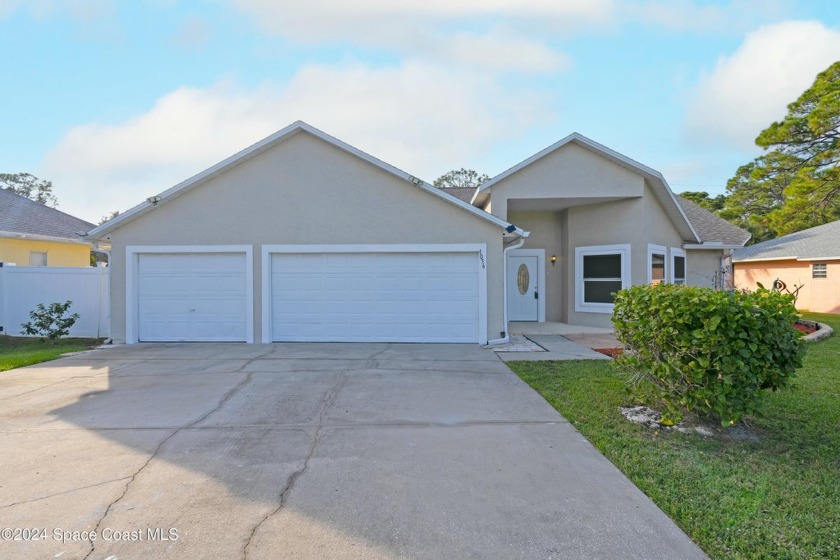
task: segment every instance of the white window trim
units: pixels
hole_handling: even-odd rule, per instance
[[[615,305],[611,303],[584,303],[583,262],[583,256],[621,254],[622,275],[621,280],[623,290],[631,286],[631,244],[620,244],[618,245],[586,246],[575,248],[575,312],[582,312],[612,314]]]
[[[263,245],[261,251],[262,305],[262,343],[271,343],[273,339],[271,315],[271,256],[275,254],[336,253],[432,253],[436,252],[465,253],[475,253],[478,272],[478,343],[484,345],[488,343],[487,314],[487,244],[383,244],[351,245]]]
[[[140,254],[217,253],[245,255],[246,308],[245,322],[246,334],[246,343],[254,343],[253,247],[249,245],[171,246],[126,246],[126,281],[125,285],[126,293],[126,344],[135,344],[139,343],[137,318],[138,302],[136,288],[136,281]]]
[[[687,276],[688,272],[687,267],[687,255],[686,251],[680,248],[676,248],[672,247],[670,250],[670,269],[671,267],[670,276],[670,282],[673,283],[675,282],[675,278],[674,273],[676,269],[674,262],[674,257],[683,257],[684,261],[684,272],[685,276],[683,279],[683,285],[687,285]]]
[[[663,272],[663,278],[662,282],[667,283],[670,281],[669,272],[672,267],[669,267],[669,260],[667,247],[654,244],[647,244],[647,283],[651,285],[653,281],[652,272],[652,262],[654,254],[661,254],[663,257],[663,265],[665,269]]]
[[[513,249],[508,252],[508,257],[514,256],[537,257],[537,278],[538,300],[538,317],[537,322],[545,322],[545,312],[547,295],[547,291],[545,283],[546,276],[545,263],[545,249]],[[505,298],[509,295],[505,293]]]
[[[823,262],[815,262],[811,264],[811,279],[817,279],[821,280],[823,279],[827,279],[827,274],[828,270],[827,263]],[[821,267],[818,271],[823,275],[819,276],[815,276],[817,266]]]

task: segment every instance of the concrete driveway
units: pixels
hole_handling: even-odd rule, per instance
[[[224,345],[176,344],[116,347],[0,374],[0,558],[503,558],[703,558],[702,552],[658,509],[536,393],[509,371],[493,352],[470,345],[331,344]],[[5,528],[21,529],[12,540]]]

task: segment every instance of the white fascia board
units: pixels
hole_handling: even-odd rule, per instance
[[[161,199],[155,203],[145,201],[88,232],[88,236],[94,239],[98,239],[117,228],[124,222],[135,218],[202,183],[255,156],[299,132],[304,131],[393,175],[412,184],[413,176],[338,139],[302,121],[297,121],[290,125],[184,181],[157,195]],[[479,209],[446,194],[420,181],[417,186],[440,197],[457,206],[504,229],[512,225]],[[515,232],[521,235],[522,230],[518,228]]]
[[[72,238],[58,237],[34,234],[6,231],[0,231],[0,238],[40,241],[70,244],[86,245],[90,245],[90,242],[77,238]]]
[[[741,249],[745,246],[736,244],[701,243],[699,244],[686,243],[681,247],[686,250],[704,250],[727,249]]]

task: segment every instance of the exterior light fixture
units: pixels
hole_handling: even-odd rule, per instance
[[[409,176],[409,179],[411,183],[415,186],[419,186],[420,185],[422,181],[417,177],[413,176]]]
[[[558,258],[556,255],[552,255],[550,258],[551,265],[554,267]]]
[[[156,205],[159,201],[160,203],[161,197],[159,196],[154,196],[147,198],[147,202],[152,203],[150,204]]]

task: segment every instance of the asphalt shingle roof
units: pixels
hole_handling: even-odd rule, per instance
[[[75,232],[92,230],[95,225],[55,209],[33,201],[10,191],[0,188],[0,232],[9,232],[77,240],[79,239]]]
[[[750,239],[751,233],[721,218],[712,212],[676,194],[677,200],[689,221],[697,232],[703,242],[718,242],[728,245],[743,245]]]
[[[470,203],[474,194],[475,194],[477,188],[461,187],[441,187],[440,190],[461,200],[465,202]]]
[[[840,220],[773,239],[734,251],[733,262],[760,259],[801,259],[840,258]]]

